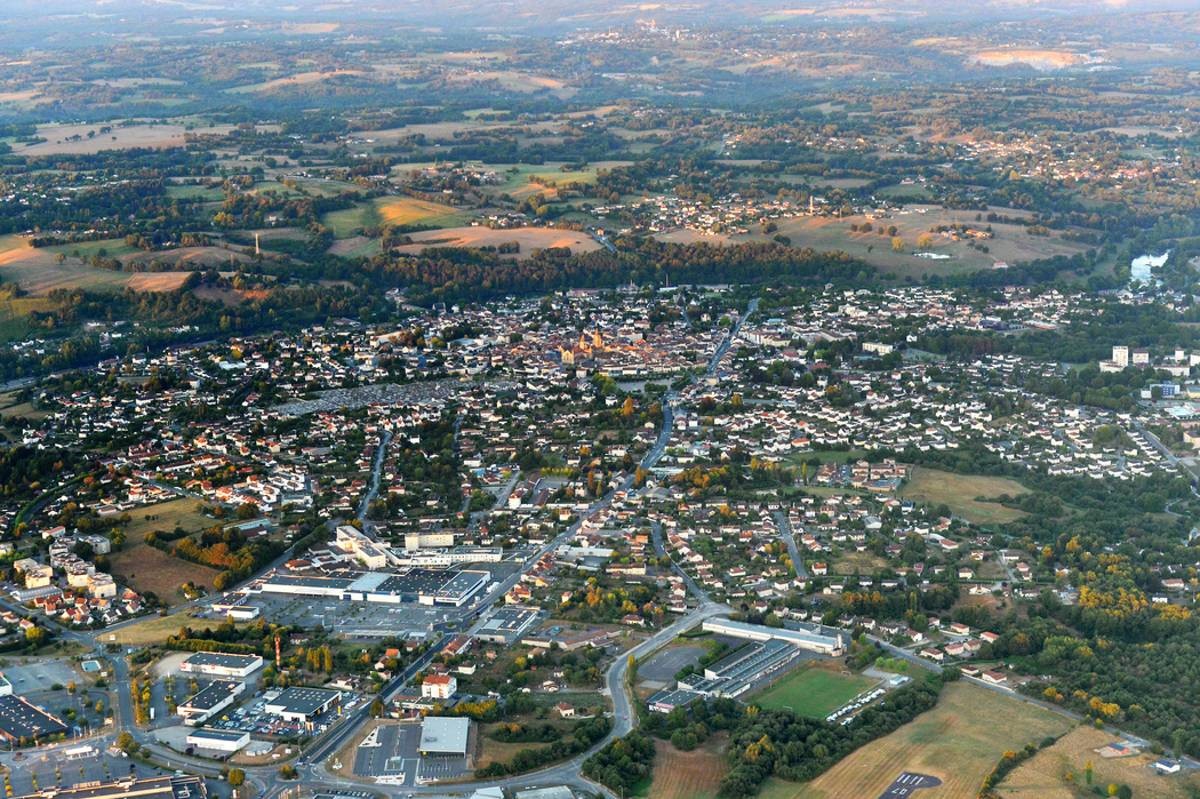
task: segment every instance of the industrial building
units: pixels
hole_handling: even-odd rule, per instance
[[[315,718],[324,714],[340,702],[341,691],[306,687],[288,687],[273,699],[268,700],[264,708],[265,712],[293,722],[310,722]]]
[[[52,736],[65,734],[67,730],[65,723],[23,698],[11,694],[0,697],[0,736],[11,744],[30,744]]]
[[[188,657],[179,667],[181,672],[203,674],[209,676],[244,679],[263,667],[264,661],[261,656],[220,653],[216,652],[198,652]]]
[[[181,775],[177,776],[162,776],[139,779],[133,777],[105,783],[85,783],[69,788],[50,786],[37,792],[20,796],[15,799],[207,799],[207,787],[203,778],[198,776]]]
[[[704,621],[701,629],[705,631],[758,642],[773,640],[784,641],[805,650],[836,657],[845,653],[845,646],[841,635],[834,637],[812,632],[744,623],[722,618],[712,618]]]
[[[428,717],[423,718],[419,748],[421,756],[467,756],[471,720],[464,717]]]
[[[802,656],[802,650],[793,644],[778,640],[769,640],[764,642],[754,641],[740,648],[716,663],[706,668],[703,675],[692,675],[678,682],[678,687],[704,696],[721,697],[737,697],[743,694],[772,675],[793,665]]]
[[[486,619],[473,634],[478,639],[489,642],[512,645],[522,637],[539,618],[540,614],[538,610],[516,606],[504,606],[499,608]]]
[[[230,754],[237,752],[249,744],[250,740],[250,732],[230,730],[209,729],[205,728],[196,730],[188,734],[186,741],[187,745],[202,750]]]
[[[245,691],[245,684],[235,681],[213,681],[177,707],[177,712],[183,719],[185,725],[197,726],[216,716],[234,703],[237,697]]]
[[[831,656],[840,656],[845,652],[842,636],[832,637],[813,632],[769,627],[718,618],[705,620],[702,630],[750,642],[715,663],[707,666],[703,674],[691,675],[677,682],[675,687],[658,691],[647,700],[649,710],[666,714],[706,697],[738,697],[763,684],[775,675],[793,667],[808,652]]]
[[[346,601],[363,601],[395,604],[410,602],[430,606],[461,607],[486,586],[491,577],[489,572],[468,570],[456,571],[413,568],[403,572],[393,573],[372,571],[346,577],[276,574],[265,579],[261,587],[262,592],[301,596],[334,598]]]

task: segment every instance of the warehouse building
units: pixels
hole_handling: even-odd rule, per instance
[[[264,666],[263,657],[256,655],[247,655],[212,652],[198,652],[187,658],[180,666],[181,672],[203,674],[209,676],[245,679]]]
[[[701,695],[713,697],[738,697],[779,672],[791,667],[802,655],[802,650],[794,645],[778,640],[770,640],[763,642],[755,641],[741,647],[718,662],[706,668],[703,675],[691,675],[678,682],[678,687]]]
[[[483,641],[511,645],[518,641],[540,617],[539,610],[515,606],[505,606],[499,608],[488,617],[474,633],[475,637]]]
[[[68,731],[65,723],[23,698],[13,695],[0,696],[0,736],[11,744],[30,744],[58,735],[63,735]]]
[[[215,752],[223,754],[232,754],[239,751],[250,743],[250,733],[244,731],[209,729],[205,729],[198,729],[188,734],[186,740],[187,746],[208,752]]]
[[[300,596],[333,598],[345,601],[362,601],[395,604],[408,602],[431,606],[459,607],[469,602],[491,579],[491,574],[485,571],[466,570],[456,571],[420,568],[413,568],[400,573],[364,572],[352,577],[334,577],[307,575],[275,574],[265,579],[261,587],[262,592]]]
[[[845,653],[845,646],[841,635],[834,637],[811,632],[744,623],[722,618],[714,618],[703,621],[702,630],[747,640],[762,642],[770,640],[784,641],[805,650],[836,657]]]
[[[422,756],[455,756],[466,757],[470,733],[470,719],[457,717],[434,717],[428,716],[423,719],[419,747],[419,751]]]
[[[286,688],[273,699],[268,700],[264,708],[265,712],[278,716],[287,721],[307,723],[326,713],[339,704],[341,697],[341,691],[297,686]]]
[[[185,725],[197,726],[215,717],[233,704],[238,696],[244,692],[245,684],[235,681],[213,681],[177,707],[177,712],[183,719]]]

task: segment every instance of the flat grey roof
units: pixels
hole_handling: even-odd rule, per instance
[[[187,658],[184,662],[189,665],[204,666],[215,666],[227,668],[243,668],[263,660],[260,656],[214,652],[197,652]]]
[[[465,754],[467,748],[470,726],[470,719],[463,717],[434,717],[428,716],[423,719],[419,751],[424,752],[451,754]]]

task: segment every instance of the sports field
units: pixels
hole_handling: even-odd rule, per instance
[[[822,719],[874,685],[876,681],[859,675],[845,674],[825,668],[810,666],[792,672],[749,701],[765,709],[790,709],[799,715]]]
[[[922,789],[915,799],[961,799],[975,796],[985,775],[990,772],[1004,752],[1069,730],[1074,722],[1049,711],[996,692],[960,681],[947,685],[937,706],[893,733],[861,747],[812,782],[800,784],[771,779],[759,795],[761,799],[875,799],[904,771],[932,775],[944,781],[941,787]]]

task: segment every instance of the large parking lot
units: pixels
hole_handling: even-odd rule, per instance
[[[27,751],[5,756],[3,762],[11,768],[10,779],[14,794],[21,795],[45,789],[55,785],[68,786],[85,782],[114,780],[134,774],[141,777],[155,776],[164,773],[120,756],[113,756],[106,751],[85,743],[64,743],[49,749]]]
[[[316,737],[326,731],[342,714],[349,713],[362,702],[362,698],[350,693],[343,692],[341,703],[341,713],[335,708],[313,719],[313,727],[310,731],[302,722],[289,722],[280,717],[266,713],[265,708],[267,701],[265,695],[260,694],[236,709],[223,712],[219,717],[206,722],[205,726],[218,729],[246,731],[254,735]]]
[[[468,773],[467,758],[453,756],[421,757],[418,749],[421,738],[421,724],[414,722],[378,726],[358,747],[355,755],[354,774],[361,777],[385,778],[386,783],[403,786],[411,786],[428,782],[460,778]]]
[[[64,686],[71,682],[80,680],[80,675],[69,661],[61,660],[37,660],[10,658],[3,658],[0,662],[0,670],[11,682],[15,693],[19,695],[38,690],[47,690],[56,685]]]
[[[394,605],[381,603],[344,601],[327,598],[308,598],[265,595],[255,596],[251,604],[260,608],[263,616],[283,625],[311,627],[319,625],[344,637],[363,640],[399,636],[409,633],[427,634],[434,626],[457,622],[469,612],[469,608],[429,607],[411,603]]]

